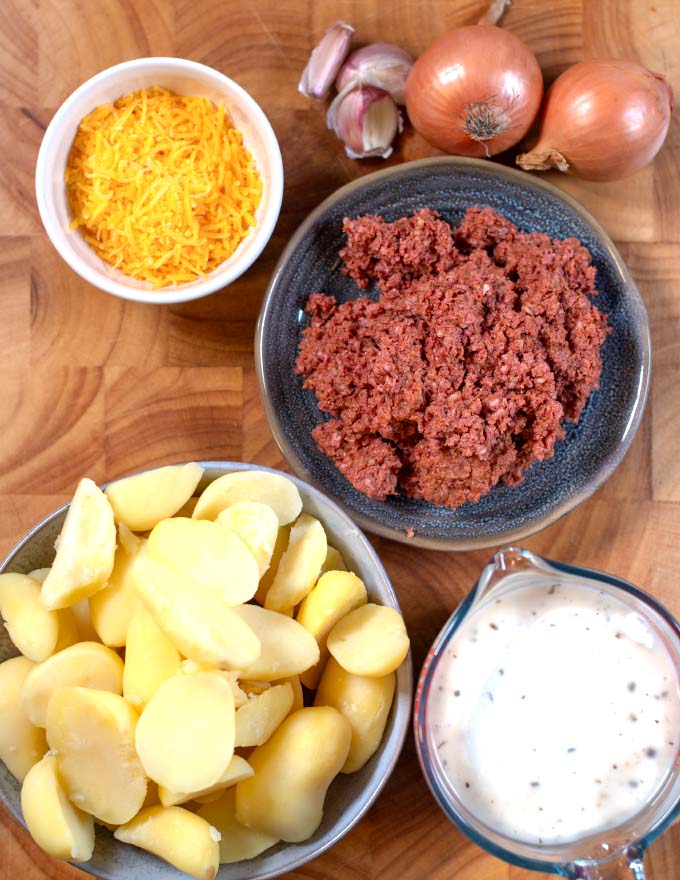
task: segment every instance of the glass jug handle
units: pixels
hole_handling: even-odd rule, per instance
[[[646,880],[642,851],[637,847],[630,847],[626,850],[609,859],[569,865],[566,876],[572,880]]]

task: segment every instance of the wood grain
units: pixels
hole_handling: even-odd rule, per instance
[[[404,0],[395,4],[373,0],[228,0],[99,0],[5,0],[0,5],[0,461],[0,554],[4,554],[35,521],[68,499],[82,473],[102,482],[139,468],[191,458],[224,458],[283,466],[258,398],[251,345],[261,298],[278,255],[297,224],[326,195],[353,178],[385,166],[382,160],[351,161],[324,122],[324,107],[299,95],[295,86],[310,50],[328,25],[340,17],[356,26],[360,41],[393,40],[417,55],[442,30],[477,20],[485,0]],[[232,76],[254,95],[270,118],[282,146],[286,180],[283,211],[271,241],[256,264],[232,287],[202,301],[168,308],[122,302],[87,286],[62,262],[42,232],[33,194],[33,171],[43,130],[63,99],[85,79],[116,61],[148,55],[179,55],[207,63]],[[562,521],[526,542],[528,548],[558,559],[607,569],[646,587],[680,615],[680,465],[678,446],[680,340],[680,116],[675,114],[666,146],[652,166],[623,182],[596,185],[552,174],[548,177],[583,203],[615,238],[640,287],[650,313],[654,350],[653,387],[642,427],[621,468],[595,496]],[[289,876],[328,879],[397,877],[407,880],[527,880],[538,875],[506,865],[474,846],[443,817],[425,788],[410,739],[394,774],[368,817],[330,852]],[[680,95],[680,22],[677,0],[514,0],[504,23],[535,50],[548,82],[581,58],[626,57],[667,73]],[[490,553],[441,554],[374,539],[405,611],[417,668],[441,625],[473,583]],[[48,859],[6,813],[0,810],[0,878],[37,880],[85,877],[76,868]],[[680,877],[680,829],[677,825],[651,847],[648,859],[651,880]],[[408,125],[387,165],[436,153]]]

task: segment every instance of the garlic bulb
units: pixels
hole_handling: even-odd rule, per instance
[[[325,98],[347,55],[354,28],[344,22],[338,21],[328,30],[314,49],[304,70],[298,86],[298,91],[307,97],[318,98]]]
[[[328,125],[344,143],[347,155],[351,158],[363,158],[375,156],[388,157],[392,151],[392,141],[397,133],[402,127],[401,115],[392,97],[383,89],[368,85],[360,85],[353,87],[345,88],[336,98],[329,109],[327,120]]]
[[[336,81],[336,90],[341,93],[349,84],[373,85],[388,92],[397,104],[405,104],[406,79],[414,62],[412,57],[404,50],[397,45],[384,43],[375,43],[359,49],[352,53],[342,67]]]

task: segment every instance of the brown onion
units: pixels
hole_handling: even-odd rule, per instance
[[[668,131],[673,103],[673,90],[664,76],[652,72],[637,63],[619,60],[581,61],[559,76],[547,92],[538,142],[531,151],[517,157],[517,162],[524,170],[544,170],[555,168],[589,180],[614,180],[631,174],[648,164],[660,149]]]
[[[415,63],[409,75],[406,91],[406,106],[411,122],[430,144],[448,153],[471,156],[491,156],[513,146],[525,135],[538,111],[543,91],[542,74],[534,54],[518,37],[498,27],[474,25],[455,29],[434,40]]]

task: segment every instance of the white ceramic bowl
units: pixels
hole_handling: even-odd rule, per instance
[[[36,170],[36,193],[39,212],[46,231],[54,246],[70,267],[89,283],[109,293],[130,300],[162,304],[182,302],[197,299],[227,286],[247,270],[259,255],[271,236],[279,214],[283,190],[283,166],[277,139],[265,114],[252,97],[232,80],[208,66],[181,58],[151,57],[124,62],[101,72],[88,80],[67,98],[50,122],[40,148]],[[114,269],[98,257],[78,231],[70,230],[71,215],[66,193],[64,174],[70,148],[81,119],[96,107],[139,89],[159,85],[180,94],[203,96],[216,102],[223,101],[236,127],[242,131],[245,144],[252,154],[263,181],[263,195],[256,214],[257,225],[240,244],[232,256],[205,278],[179,285],[152,290],[148,284],[131,278]]]

